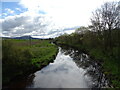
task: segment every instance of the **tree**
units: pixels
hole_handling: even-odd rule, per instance
[[[111,30],[115,29],[118,28],[116,29],[120,28],[120,2],[106,2],[105,4],[101,6],[102,7],[98,9],[94,12],[93,13],[93,17],[91,18],[92,28],[93,31],[98,32],[98,35],[101,35],[101,32],[103,36],[103,32],[100,31],[105,31],[104,33],[104,37],[105,35],[106,37],[107,38],[103,38],[105,41],[105,39],[109,40],[107,41],[110,48],[111,48],[112,45],[111,40],[112,36],[111,35]],[[107,36],[106,36],[106,30],[107,32]]]
[[[89,29],[87,27],[81,26],[81,27],[76,29],[75,32],[75,33],[79,34],[83,34]]]
[[[101,6],[102,7],[98,9],[94,12],[93,13],[93,17],[91,18],[91,22],[94,27],[94,30],[97,31],[105,30],[109,30],[109,31],[113,29],[118,28],[120,27],[119,24],[120,26],[120,3],[116,2],[106,2],[105,4]]]
[[[91,21],[92,25],[90,27],[94,32],[98,32],[98,35],[101,30],[102,32],[102,26],[103,28],[102,23],[103,25],[101,18],[102,18],[101,14],[101,10],[99,9],[96,10],[96,11],[91,14],[93,14],[93,18],[92,16]]]
[[[117,27],[120,22],[119,19],[120,21],[119,17],[120,19],[119,14],[120,16],[119,12],[120,13],[119,3],[115,2],[108,2],[104,4],[101,9],[102,18],[101,18],[106,28],[107,29],[110,31],[115,28],[119,28]]]

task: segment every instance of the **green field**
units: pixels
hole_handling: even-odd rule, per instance
[[[25,40],[9,39],[6,39],[2,40],[2,62],[3,78],[3,84],[5,84],[9,82],[14,79],[15,76],[16,78],[22,76],[22,77],[25,76],[29,75],[29,74],[34,72],[34,71],[38,70],[47,65],[54,60],[55,57],[57,53],[57,46],[54,46],[56,45],[50,43],[50,40]]]

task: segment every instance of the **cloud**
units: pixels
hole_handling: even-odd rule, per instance
[[[4,9],[8,12],[5,12],[9,14],[13,14],[16,13],[12,10],[8,8]]]
[[[28,1],[30,0],[21,0],[20,4],[24,6],[25,8],[29,8],[27,9],[32,13],[37,13],[41,10],[45,12],[46,12],[47,15],[52,17],[52,21],[58,25],[62,27],[62,26],[66,26],[68,27],[81,25],[82,26],[86,25],[84,26],[87,26],[90,22],[91,12],[97,8],[101,6],[101,4],[102,4],[107,1],[114,1],[112,0],[34,0]],[[115,0],[117,1],[119,0]]]
[[[2,23],[3,34],[7,36],[20,36],[25,34],[29,34],[28,33],[32,35],[33,34],[39,34],[43,33],[44,30],[47,25],[47,23],[45,21],[44,16],[36,14],[36,16],[34,17],[29,16],[29,13],[27,12],[23,13],[22,13],[19,15],[9,16],[4,19],[2,19],[0,23]],[[32,33],[33,32],[35,33]]]
[[[19,8],[15,8],[16,10],[21,12],[23,11]]]
[[[70,30],[70,29],[65,28],[67,29],[63,30],[52,30],[48,33],[43,35],[34,36],[34,35],[31,37],[38,38],[53,38],[57,37],[66,33],[66,34],[70,34],[74,32],[75,30],[75,28]]]
[[[2,20],[3,31],[3,35],[10,36],[14,36],[29,35],[38,36],[49,35],[50,37],[50,32],[52,36],[56,36],[58,35],[54,33],[64,32],[70,33],[64,30],[64,28],[67,28],[77,26],[87,26],[90,22],[89,18],[91,17],[91,12],[102,4],[104,0],[31,0],[22,0],[18,3],[23,7],[21,8],[16,7],[15,10],[10,10],[12,9],[6,8],[6,11],[8,11],[4,14],[13,14],[12,16],[8,15],[3,19]],[[15,11],[20,11],[20,12],[20,14],[19,15],[15,15]],[[22,12],[24,7],[25,10],[26,8],[26,11]],[[106,1],[111,1],[109,0],[105,0]]]
[[[9,14],[5,13],[2,13],[2,15],[7,16]]]
[[[1,2],[19,2],[21,0],[1,0]]]

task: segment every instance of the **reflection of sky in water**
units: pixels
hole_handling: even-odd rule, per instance
[[[69,55],[66,55],[60,50],[54,62],[55,63],[51,63],[47,66],[41,70],[35,73],[35,77],[33,81],[33,85],[32,85],[29,87],[41,88],[39,87],[44,88],[88,88],[87,82],[90,81],[90,78],[86,76],[84,76],[85,72],[86,71],[81,68],[78,68],[75,63]]]

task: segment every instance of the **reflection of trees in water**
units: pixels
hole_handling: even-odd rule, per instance
[[[29,76],[23,79],[21,79],[21,81],[18,82],[16,81],[16,82],[11,83],[10,85],[8,86],[8,88],[13,88],[13,90],[17,90],[18,88],[23,88],[23,89],[26,88],[26,86],[29,86],[33,84],[33,80],[35,76],[34,74],[29,75]],[[12,90],[12,89],[11,89]],[[26,90],[26,89],[25,90]]]
[[[108,86],[108,82],[105,76],[102,71],[102,67],[101,67],[100,63],[99,63],[92,59],[86,54],[79,52],[77,51],[79,50],[75,50],[71,48],[62,47],[61,52],[65,54],[65,55],[69,55],[72,59],[73,57],[73,60],[79,68],[82,68],[87,71],[85,74],[86,75],[90,75],[92,77],[93,83],[93,87],[99,87],[97,88],[103,87],[107,87]]]
[[[35,76],[35,74],[31,74],[31,76],[30,74],[26,81],[26,87],[28,85],[29,86],[33,85],[33,80]]]

